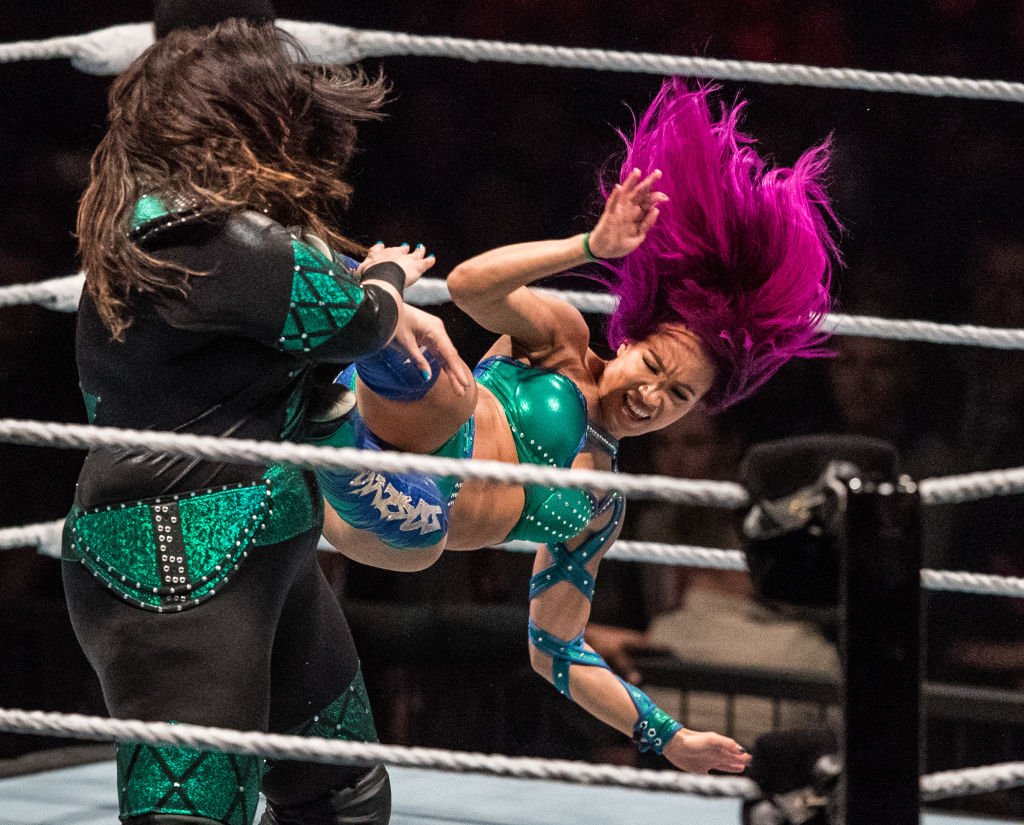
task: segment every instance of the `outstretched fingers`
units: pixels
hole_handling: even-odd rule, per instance
[[[385,246],[383,242],[379,241],[368,250],[364,260],[357,270],[360,275],[374,264],[389,261],[398,264],[406,275],[406,286],[411,286],[428,270],[433,266],[436,260],[433,254],[428,255],[423,244],[419,244],[412,250],[407,242],[396,246]]]

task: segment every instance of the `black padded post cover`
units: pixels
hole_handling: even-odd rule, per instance
[[[746,454],[740,468],[740,481],[747,489],[753,506],[762,501],[778,501],[818,483],[832,462],[844,462],[854,466],[862,478],[876,481],[896,479],[897,455],[894,446],[878,439],[847,435],[815,435],[789,438],[755,445]],[[809,608],[830,608],[837,604],[840,561],[836,547],[837,537],[825,524],[813,523],[804,527],[766,538],[744,537],[744,548],[756,595],[762,600]],[[749,512],[749,508],[740,514],[741,520]]]

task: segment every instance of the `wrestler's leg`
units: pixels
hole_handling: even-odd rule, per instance
[[[388,347],[372,358],[359,361],[354,368],[358,378],[355,384],[357,403],[362,418],[377,437],[397,449],[409,452],[431,453],[447,442],[474,413],[477,400],[477,386],[475,380],[462,396],[458,395],[450,381],[440,375],[440,365],[428,351],[424,353],[430,362],[433,373],[430,381],[425,381],[415,366],[403,353]]]
[[[312,557],[296,579],[281,615],[273,650],[270,725],[275,732],[359,741],[376,741],[376,733],[349,628],[337,600]],[[262,825],[339,825],[358,822],[364,825],[386,825],[390,816],[390,787],[384,767],[339,766],[308,762],[269,760],[263,786],[268,803]]]
[[[65,561],[64,582],[73,624],[85,652],[99,676],[108,708],[113,717],[198,724],[245,730],[266,730],[270,716],[271,652],[277,624],[291,583],[308,557],[312,556],[320,526],[281,543],[255,548],[214,597],[182,612],[155,613],[131,605],[98,584],[81,563]],[[121,818],[132,825],[158,825],[216,823],[249,825],[255,812],[263,765],[262,758],[191,749],[122,743],[118,747],[118,789]]]
[[[388,543],[372,530],[358,527],[341,518],[331,501],[327,501],[323,533],[323,537],[339,552],[347,558],[365,565],[396,572],[416,572],[426,569],[436,562],[446,547],[447,539],[446,530],[434,543],[423,546],[402,549],[396,552],[396,546]]]

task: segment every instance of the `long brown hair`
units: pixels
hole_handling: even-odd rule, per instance
[[[173,31],[153,45],[114,81],[109,96],[109,128],[91,160],[91,180],[79,207],[77,231],[88,290],[113,338],[121,341],[132,319],[133,294],[187,293],[189,271],[166,264],[139,248],[128,237],[134,206],[143,194],[180,196],[205,213],[227,213],[243,209],[259,209],[285,225],[300,225],[325,239],[332,247],[357,254],[362,249],[339,231],[331,217],[338,206],[347,206],[353,188],[341,177],[355,151],[356,122],[377,118],[389,88],[381,75],[370,79],[361,69],[347,67],[313,68],[298,42],[271,24],[252,24],[234,17],[210,29]]]

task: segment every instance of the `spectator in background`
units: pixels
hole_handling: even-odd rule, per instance
[[[1024,684],[1024,599],[937,594],[931,598],[931,667],[940,678],[1019,690]],[[969,348],[960,353],[965,376],[965,410],[962,434],[968,470],[985,470],[1024,465],[1024,352]],[[951,563],[957,569],[1007,576],[1024,576],[1021,549],[1024,544],[1024,503],[1019,496],[991,498],[958,506]],[[979,237],[972,247],[968,319],[970,323],[1003,328],[1024,328],[1024,302],[1020,300],[1021,278],[1024,271],[1024,242],[1012,235],[994,234]]]
[[[823,429],[827,432],[875,437],[890,443],[897,448],[900,469],[916,480],[947,474],[956,470],[959,457],[942,433],[921,414],[929,392],[921,385],[922,373],[919,368],[923,346],[870,337],[836,336],[832,343],[836,356],[826,365],[831,410]],[[951,543],[952,507],[945,505],[928,507],[922,514],[923,547],[922,555],[925,565],[933,567],[948,564]],[[957,379],[952,375],[949,388],[951,395]]]

